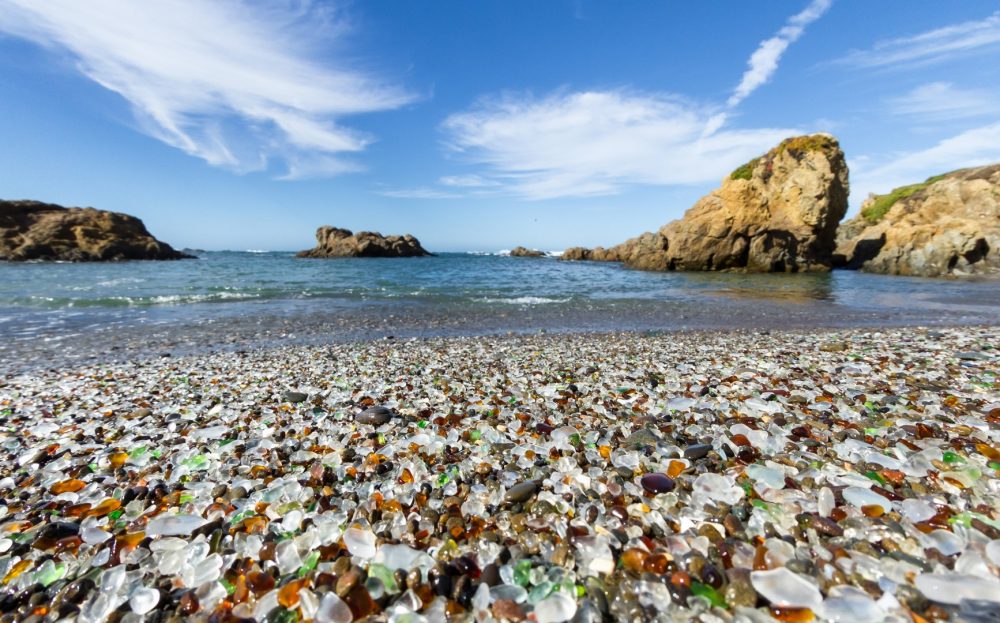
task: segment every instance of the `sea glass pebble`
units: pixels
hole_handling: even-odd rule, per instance
[[[777,606],[797,608],[808,608],[816,612],[824,600],[815,583],[781,566],[781,568],[764,571],[755,571],[751,573],[751,582],[755,590]]]

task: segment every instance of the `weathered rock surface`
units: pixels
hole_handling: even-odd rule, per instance
[[[0,260],[22,261],[43,260],[82,262],[93,261],[142,260],[173,260],[193,257],[175,250],[171,246],[156,239],[148,232],[140,219],[129,215],[90,208],[67,207],[28,200],[6,201],[0,199]]]
[[[823,271],[831,269],[837,225],[847,209],[848,171],[844,156],[835,138],[824,133],[787,139],[766,154],[742,166],[725,179],[720,187],[699,200],[681,219],[667,224],[657,232],[648,232],[610,248],[583,249],[579,247],[567,249],[561,258],[571,260],[620,261],[633,268],[653,270],[780,272]]]
[[[993,274],[1000,273],[1000,163],[988,166],[964,169],[931,178],[925,182],[895,189],[887,195],[872,195],[863,203],[860,215],[840,225],[838,243],[834,259],[836,265],[878,273],[932,277]]]
[[[518,246],[509,252],[511,257],[545,257],[545,253],[539,250],[531,249],[522,246]]]
[[[315,248],[299,252],[296,256],[310,258],[363,257],[415,257],[433,255],[424,249],[416,238],[408,234],[401,236],[396,235],[384,236],[379,233],[362,231],[354,234],[350,230],[328,226],[322,226],[316,232],[317,244]]]

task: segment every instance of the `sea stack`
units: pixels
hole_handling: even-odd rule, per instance
[[[30,200],[0,200],[0,260],[17,261],[42,260],[80,262],[134,260],[173,260],[193,257],[175,250],[169,245],[154,238],[147,230],[141,220],[130,215],[91,208],[67,207]]]
[[[349,230],[330,226],[322,226],[316,231],[317,244],[315,248],[299,252],[296,256],[306,258],[372,257],[416,257],[433,255],[424,249],[416,238],[409,234],[384,236],[379,233],[363,231],[355,234]]]
[[[521,257],[538,258],[547,256],[544,252],[534,249],[530,249],[523,246],[518,246],[509,252],[511,257]]]
[[[923,182],[897,188],[884,195],[872,195],[863,203],[859,215],[841,225],[834,259],[837,265],[877,273],[931,277],[1000,274],[1000,163],[987,166],[964,169],[929,178]]]
[[[648,232],[614,247],[589,249],[577,247],[567,249],[562,258],[569,260],[621,261],[630,267],[647,270],[778,272],[825,271],[831,269],[837,226],[847,210],[848,168],[838,141],[829,134],[814,134],[787,139],[763,155],[738,168],[723,180],[721,186],[701,199],[678,220],[666,225],[656,232]]]

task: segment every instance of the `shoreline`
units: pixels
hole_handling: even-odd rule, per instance
[[[39,603],[64,616],[79,612],[96,621],[115,611],[201,617],[217,614],[343,621],[353,616],[472,619],[477,611],[505,621],[533,614],[539,620],[757,620],[767,614],[832,619],[908,621],[911,612],[930,619],[995,611],[999,585],[988,569],[1000,567],[1000,517],[993,501],[1000,493],[1000,344],[997,327],[907,328],[444,337],[290,346],[34,371],[0,380],[3,523],[0,602],[25,617]]]
[[[151,319],[148,323],[115,324],[48,330],[19,335],[8,326],[0,331],[0,360],[0,376],[30,371],[100,363],[145,362],[159,358],[276,348],[284,346],[316,346],[387,339],[422,339],[544,334],[577,335],[624,333],[763,331],[814,331],[919,327],[1000,326],[1000,318],[993,315],[994,306],[957,305],[922,308],[908,311],[854,310],[841,305],[737,298],[706,311],[709,303],[664,304],[659,302],[631,301],[619,304],[519,305],[466,308],[420,304],[374,304],[339,310],[279,313],[235,303],[232,316],[220,315],[195,321]]]

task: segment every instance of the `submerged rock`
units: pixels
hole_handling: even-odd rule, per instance
[[[66,207],[34,201],[0,201],[0,260],[14,261],[43,260],[79,262],[133,260],[173,260],[193,257],[175,250],[171,246],[156,239],[148,232],[140,219],[129,215],[90,208]]]
[[[299,252],[296,256],[306,258],[369,257],[416,257],[433,255],[424,249],[416,238],[409,234],[384,236],[380,233],[363,231],[354,234],[350,230],[328,226],[322,226],[316,232],[317,244],[315,248]]]
[[[633,268],[651,270],[779,272],[822,271],[831,269],[837,225],[847,210],[848,170],[844,155],[836,139],[826,133],[788,138],[773,149],[739,168],[723,180],[721,187],[702,198],[679,220],[669,223],[656,232],[648,232],[609,249],[599,248],[589,250],[578,247],[568,249],[561,258],[570,260],[620,261]]]

